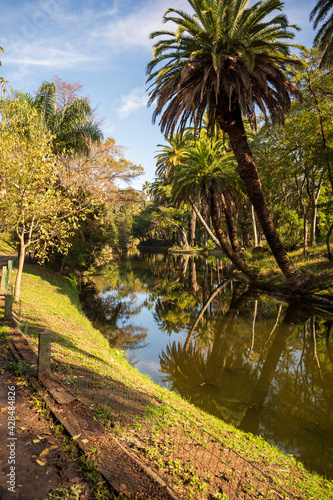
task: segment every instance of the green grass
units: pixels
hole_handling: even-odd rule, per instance
[[[38,330],[51,330],[53,334],[52,355],[59,360],[56,368],[60,374],[66,373],[66,366],[71,366],[66,381],[71,388],[79,379],[80,370],[86,370],[90,377],[94,377],[94,392],[105,387],[106,381],[111,379],[121,387],[124,395],[128,390],[131,395],[144,391],[162,401],[161,405],[148,406],[146,416],[158,444],[154,445],[150,438],[142,439],[145,447],[144,456],[151,454],[163,470],[170,459],[167,448],[170,444],[165,439],[165,450],[159,437],[176,428],[186,428],[189,424],[188,418],[195,422],[197,427],[190,424],[189,434],[197,436],[198,429],[205,430],[244,457],[251,457],[251,461],[259,467],[268,469],[276,482],[284,487],[298,493],[301,498],[329,499],[333,497],[333,483],[307,471],[292,457],[284,454],[267,443],[261,438],[247,434],[197,409],[173,393],[156,385],[148,378],[129,365],[123,352],[110,347],[107,341],[100,332],[94,329],[84,314],[81,308],[75,283],[43,267],[26,265],[21,287],[22,312],[25,318],[25,323],[30,325],[34,334],[31,338],[31,342],[36,345]],[[114,424],[114,430],[126,440],[133,434],[133,429],[140,429],[146,419],[127,418],[126,410]],[[110,428],[111,414],[102,414],[97,404],[92,404],[91,409],[97,408],[97,414]],[[195,475],[191,475],[192,487],[203,487]],[[278,472],[274,472],[277,464]]]
[[[16,254],[17,252],[16,248],[13,245],[9,237],[3,234],[1,234],[0,237],[0,255],[9,255]]]

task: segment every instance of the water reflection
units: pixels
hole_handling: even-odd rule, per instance
[[[329,477],[333,477],[333,415],[333,368],[332,325],[333,315],[328,312],[306,308],[296,302],[289,303],[257,293],[228,276],[228,265],[222,259],[213,257],[206,259],[181,256],[151,254],[112,264],[95,277],[95,286],[99,294],[87,294],[86,303],[90,316],[113,345],[131,352],[131,358],[139,370],[150,375],[158,383],[165,385],[204,410],[244,430],[260,435],[301,459],[308,467]]]

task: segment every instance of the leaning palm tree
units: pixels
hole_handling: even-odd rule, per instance
[[[328,12],[333,6],[333,0],[318,0],[310,15],[310,21],[313,21],[313,25],[315,29],[320,25],[321,25],[317,33],[314,41],[314,45],[319,47],[319,49],[324,53],[320,64],[321,68],[325,67],[332,66],[333,60],[333,17],[332,13],[328,18]]]
[[[176,25],[176,31],[156,31],[151,34],[152,39],[159,38],[154,47],[154,57],[147,67],[149,90],[149,104],[155,104],[153,121],[160,115],[161,131],[168,135],[177,128],[182,132],[190,120],[199,128],[206,111],[210,128],[216,124],[227,134],[238,165],[238,172],[245,185],[250,200],[254,207],[266,238],[276,260],[291,287],[299,287],[302,281],[299,273],[289,258],[280,240],[264,198],[257,170],[244,128],[243,115],[255,123],[255,107],[281,122],[289,108],[291,95],[298,91],[285,75],[287,65],[297,64],[298,60],[290,54],[290,44],[283,41],[294,38],[294,34],[283,12],[274,15],[276,10],[282,11],[283,3],[278,0],[262,0],[248,8],[249,0],[187,0],[194,11],[193,16],[176,9],[168,9],[164,15],[164,22],[170,21]]]

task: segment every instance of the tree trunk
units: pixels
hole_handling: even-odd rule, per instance
[[[192,208],[192,212],[190,218],[190,225],[189,230],[190,228],[189,235],[189,242],[191,246],[194,246],[195,244],[196,223],[197,216],[194,210]]]
[[[316,227],[317,217],[318,211],[317,204],[315,204],[311,215],[311,219],[310,236],[309,246],[311,246],[311,247],[315,245],[316,237]]]
[[[234,98],[230,104],[229,99],[225,96],[225,103],[223,103],[217,113],[217,119],[222,129],[228,133],[231,146],[238,164],[237,170],[246,187],[247,193],[256,213],[267,241],[275,258],[289,285],[292,289],[296,289],[300,287],[302,283],[301,275],[288,256],[281,242],[275,227],[274,222],[264,198],[257,170],[243,124],[240,107],[238,101]]]
[[[308,225],[307,214],[305,210],[303,212],[303,235],[304,239],[303,246],[303,253],[304,257],[306,257],[308,253]]]
[[[207,213],[208,215],[208,203],[207,196],[205,190],[203,190],[202,193],[202,215],[205,222],[208,227]],[[205,251],[207,249],[208,239],[208,232],[205,225],[204,226],[204,247]]]
[[[234,252],[229,244],[227,238],[220,225],[220,222],[217,205],[216,205],[214,193],[213,192],[210,198],[210,210],[212,223],[217,238],[218,238],[220,245],[225,253],[235,266],[238,269],[248,276],[251,280],[255,280],[258,275],[258,271],[253,268],[244,261],[240,254]]]
[[[232,248],[234,252],[239,253],[241,250],[241,246],[239,242],[236,228],[232,211],[232,209],[225,196],[222,193],[222,204],[225,216],[225,219],[227,227],[229,237]]]
[[[15,284],[14,296],[14,300],[17,301],[19,300],[20,296],[21,277],[22,277],[24,263],[25,257],[26,246],[22,238],[20,242],[20,247],[19,260],[18,267]]]
[[[195,204],[190,200],[193,207],[196,212],[199,219],[207,231],[212,240],[222,249],[227,256],[237,269],[241,271],[252,280],[256,281],[255,280],[258,274],[258,271],[254,269],[245,262],[240,255],[236,254],[232,249],[228,241],[226,236],[223,231],[220,227],[219,222],[218,210],[214,211],[215,220],[213,220],[213,216],[211,212],[213,226],[216,233],[216,237],[212,232],[207,225]],[[213,225],[217,224],[217,227]]]
[[[251,202],[251,215],[253,231],[253,235],[254,247],[255,249],[258,245],[258,240],[257,227],[255,218],[255,214],[253,205]]]

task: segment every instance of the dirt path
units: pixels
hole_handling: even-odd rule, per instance
[[[0,490],[0,500],[37,500],[46,498],[48,493],[55,488],[69,488],[81,481],[82,485],[81,491],[89,489],[90,485],[84,482],[83,473],[79,470],[76,458],[69,453],[64,451],[64,436],[61,432],[56,438],[50,430],[50,420],[44,416],[41,403],[29,386],[23,379],[14,373],[11,364],[14,360],[1,336],[0,351]],[[45,448],[49,450],[46,456],[38,458]]]

